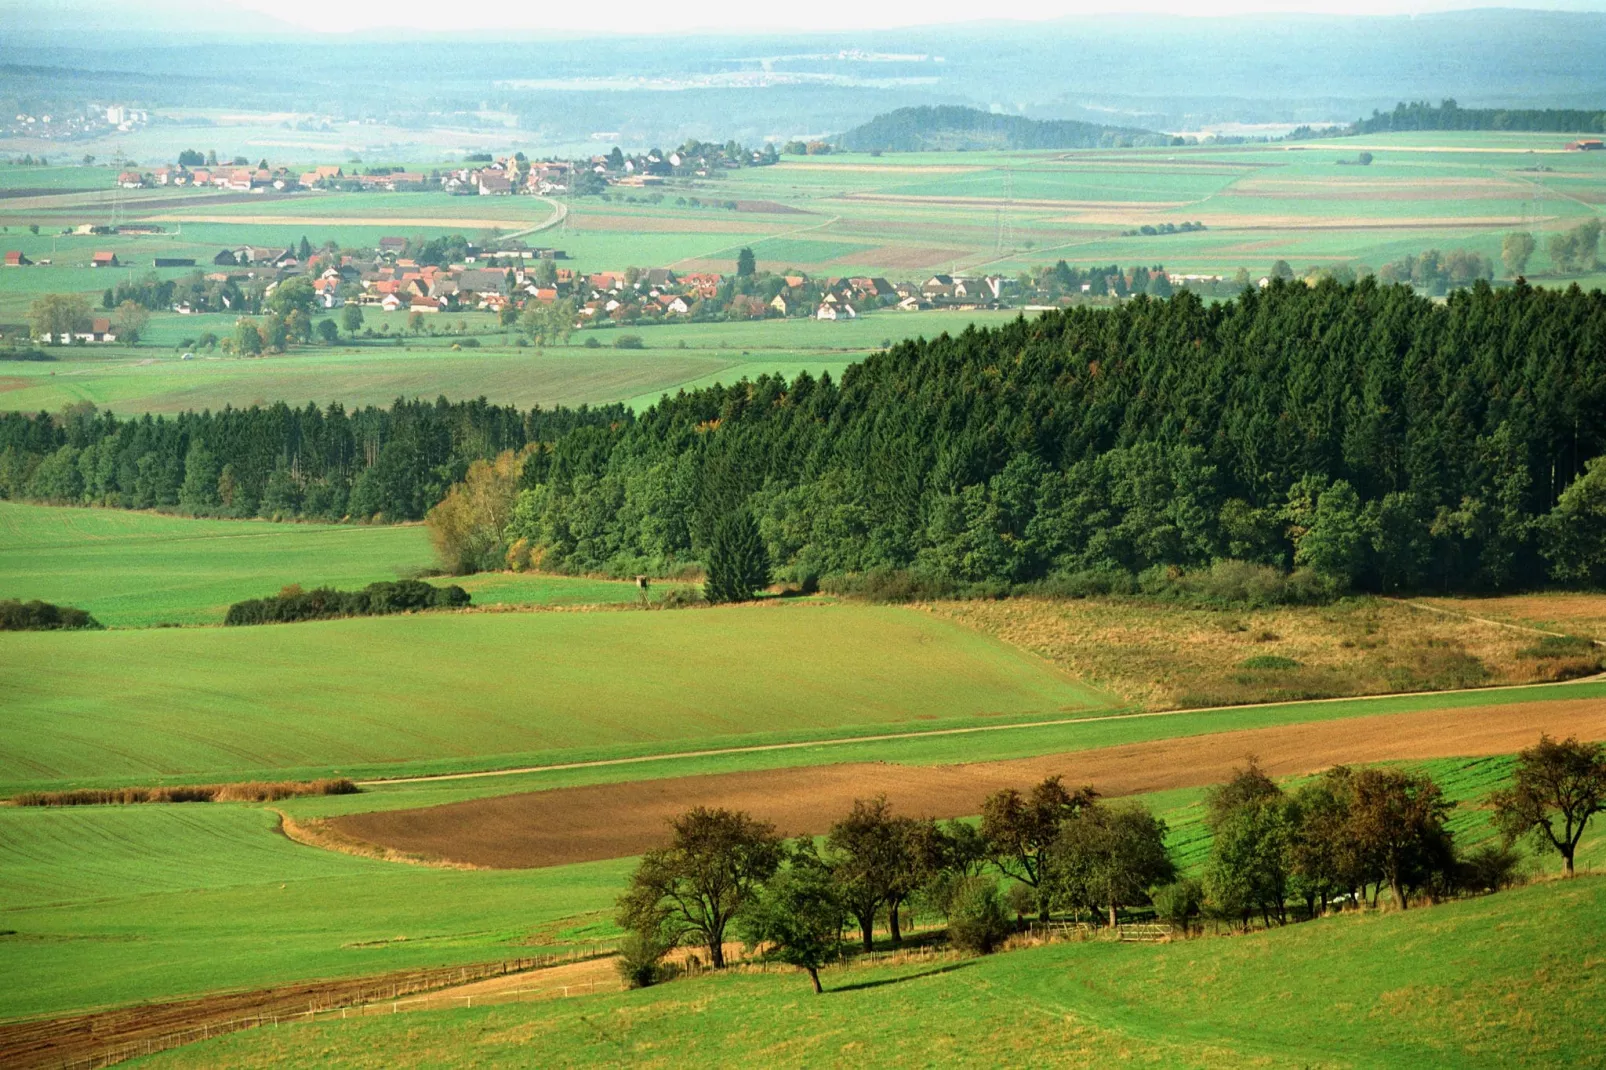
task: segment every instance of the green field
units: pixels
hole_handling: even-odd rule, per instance
[[[0,969],[17,982],[0,989],[0,1019],[323,977],[357,976],[410,967],[497,960],[613,934],[609,911],[632,860],[515,871],[455,871],[387,863],[301,846],[278,834],[270,810],[236,804],[0,810],[0,926],[18,934],[0,939]],[[1209,843],[1197,788],[1142,796],[1142,802],[1167,820],[1179,863],[1194,870],[1204,862]],[[1474,803],[1507,774],[1509,759],[1439,760],[1426,765],[1453,800]],[[1474,805],[1461,807],[1452,823],[1461,841],[1473,845],[1490,835],[1485,812]],[[1579,865],[1589,869],[1606,861],[1606,837],[1586,838]],[[349,799],[368,800],[403,791],[399,785]],[[299,800],[285,808],[302,814],[314,800]]]
[[[0,363],[0,405],[22,411],[52,411],[83,400],[122,414],[168,413],[285,401],[290,404],[388,405],[398,397],[459,400],[483,397],[520,407],[595,404],[623,401],[641,409],[678,390],[778,373],[791,378],[804,371],[837,375],[872,350],[904,338],[961,332],[968,324],[998,324],[1017,313],[885,312],[842,323],[796,320],[753,323],[665,324],[581,332],[566,344],[537,349],[508,345],[505,334],[478,334],[479,348],[454,349],[455,337],[409,336],[400,347],[369,340],[358,346],[301,347],[284,354],[246,359],[204,350],[186,361],[178,344],[208,331],[226,335],[233,321],[221,316],[153,315],[150,345],[64,348],[52,351],[55,361]],[[484,331],[485,316],[442,317],[442,327],[465,318],[473,332]],[[628,333],[642,338],[644,349],[619,350],[613,342]],[[392,326],[398,332],[406,320],[398,314]],[[595,339],[602,348],[589,348],[583,343]]]
[[[1537,886],[1404,914],[1343,916],[1248,937],[1148,946],[1104,943],[1058,944],[979,959],[826,971],[827,995],[815,998],[800,975],[765,973],[700,978],[637,992],[568,1001],[373,1018],[236,1034],[148,1059],[151,1066],[382,1065],[525,1066],[537,1050],[542,1065],[858,1065],[867,1058],[882,1066],[999,1065],[1322,1068],[1546,1067],[1595,1065],[1606,1033],[1596,1008],[1606,989],[1598,963],[1606,948],[1606,881],[1596,878]]]
[[[622,745],[655,748],[770,731],[828,733],[868,725],[919,727],[918,718],[1045,718],[1101,705],[1105,700],[1028,655],[954,625],[895,608],[815,605],[670,612],[431,614],[249,628],[16,634],[0,647],[0,782],[191,775],[233,778],[270,769],[410,770],[420,763],[518,764],[532,756]],[[42,658],[54,666],[47,677],[37,671]]]

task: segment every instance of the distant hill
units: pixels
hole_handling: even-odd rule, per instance
[[[902,108],[879,116],[845,133],[840,142],[849,151],[873,151],[1077,149],[1171,144],[1170,136],[1137,128],[1121,128],[1070,120],[1036,120],[1020,116],[996,114],[961,106],[922,106]]]

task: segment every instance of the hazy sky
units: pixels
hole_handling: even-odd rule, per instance
[[[399,29],[457,31],[556,29],[566,31],[642,34],[698,30],[749,31],[798,30],[816,33],[955,22],[997,17],[996,9],[967,0],[927,0],[917,3],[880,3],[843,10],[820,4],[757,3],[752,0],[702,0],[666,3],[661,0],[619,0],[605,5],[490,3],[445,4],[435,0],[221,0],[314,30],[343,33],[381,25]],[[1407,0],[1343,0],[1339,2],[1279,0],[1126,0],[1114,9],[1106,0],[1014,0],[1002,14],[1009,19],[1032,20],[1143,12],[1201,16],[1286,12],[1379,15],[1413,14],[1480,7],[1518,7],[1565,10],[1606,10],[1606,0]]]

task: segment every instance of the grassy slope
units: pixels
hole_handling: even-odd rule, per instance
[[[277,817],[264,809],[225,805],[0,810],[0,928],[19,932],[0,939],[0,1018],[87,1008],[310,978],[372,974],[408,967],[511,958],[594,936],[629,867],[626,862],[604,862],[549,871],[465,872],[386,863],[300,846],[276,832]]]
[[[881,1065],[891,1066],[1037,1064],[1084,1066],[1404,1068],[1595,1065],[1606,1034],[1606,976],[1597,966],[1606,948],[1606,882],[1598,878],[1539,886],[1406,914],[1346,916],[1253,936],[1165,945],[1061,944],[960,962],[827,971],[828,994],[813,998],[799,975],[773,973],[701,978],[640,992],[567,1002],[415,1014],[237,1034],[149,1059],[147,1065],[506,1066],[526,1065],[536,1049],[544,1065]]]
[[[489,760],[559,749],[631,744],[670,748],[689,740],[777,731],[828,733],[856,725],[922,727],[922,717],[1053,717],[1104,705],[1105,699],[1026,654],[951,624],[886,607],[762,605],[704,611],[504,614],[429,614],[251,628],[17,634],[0,645],[0,781],[188,774],[227,777],[273,768],[372,768],[387,763]],[[36,668],[46,660],[55,667],[47,678]]]
[[[108,627],[220,623],[228,606],[235,601],[272,594],[287,584],[349,588],[412,574],[435,563],[425,528],[418,526],[366,526],[193,519],[107,509],[61,508],[0,502],[0,598],[38,599],[86,608]],[[640,597],[633,583],[544,575],[486,574],[458,579],[479,605],[592,605],[636,602]]]
[[[373,861],[300,846],[277,834],[270,812],[233,803],[200,806],[87,807],[63,810],[0,809],[0,929],[16,929],[22,935],[0,938],[0,973],[20,983],[0,987],[0,1018],[324,977],[371,974],[397,968],[491,960],[528,953],[531,939],[557,946],[610,933],[611,905],[631,864],[626,860],[523,871],[449,871]],[[1202,826],[1199,789],[1144,795],[1143,802],[1167,820],[1178,860],[1189,869],[1204,864],[1209,840]],[[1476,800],[1507,776],[1510,759],[1471,759],[1426,763],[1452,800]],[[1453,819],[1458,837],[1470,846],[1489,836],[1485,812],[1465,805]],[[1598,868],[1606,859],[1606,828],[1586,838],[1579,864]]]

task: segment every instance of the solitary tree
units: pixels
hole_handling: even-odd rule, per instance
[[[715,969],[725,966],[724,945],[727,928],[764,882],[774,875],[782,859],[782,844],[772,825],[755,820],[744,812],[699,807],[672,820],[673,840],[669,847],[647,852],[631,878],[629,887],[618,903],[618,924],[634,932],[660,934],[677,944],[692,938],[705,946]]]
[[[339,329],[333,320],[328,318],[318,321],[316,329],[320,340],[329,345],[335,344],[339,338]]]
[[[844,910],[830,872],[813,853],[812,842],[804,840],[794,854],[791,863],[770,881],[742,915],[737,924],[750,950],[766,945],[765,957],[807,970],[816,994],[823,992],[818,969],[840,958]]]
[[[751,248],[743,247],[738,254],[736,274],[740,277],[750,276],[756,273],[756,258]]]
[[[132,300],[125,300],[117,308],[115,323],[118,340],[129,345],[136,345],[151,316],[146,308]]]
[[[705,597],[713,603],[750,601],[758,590],[769,584],[769,558],[756,522],[744,508],[722,517],[715,525],[706,563]]]
[[[1060,777],[1054,775],[1039,783],[1025,796],[1015,789],[1005,789],[987,798],[983,803],[981,830],[988,843],[990,859],[1001,872],[1039,891],[1040,919],[1047,921],[1050,910],[1049,899],[1042,894],[1048,849],[1058,836],[1062,821],[1093,802],[1097,793],[1089,786],[1072,793],[1063,788]]]
[[[30,327],[35,337],[42,338],[52,343],[58,342],[62,336],[86,329],[90,321],[90,306],[84,298],[76,295],[48,294],[35,299],[30,305],[29,318]]]
[[[347,331],[348,335],[355,336],[356,332],[364,325],[364,314],[361,306],[357,303],[348,301],[342,308],[341,317],[341,326]]]
[[[1583,743],[1572,737],[1558,743],[1544,734],[1537,745],[1519,753],[1512,786],[1493,793],[1494,819],[1509,843],[1530,834],[1541,842],[1548,842],[1563,858],[1565,876],[1573,877],[1575,851],[1592,817],[1606,809],[1606,750],[1598,743]]]
[[[1537,248],[1537,243],[1532,233],[1524,232],[1510,232],[1503,238],[1501,249],[1501,260],[1508,274],[1514,277],[1524,274],[1530,259]]]

